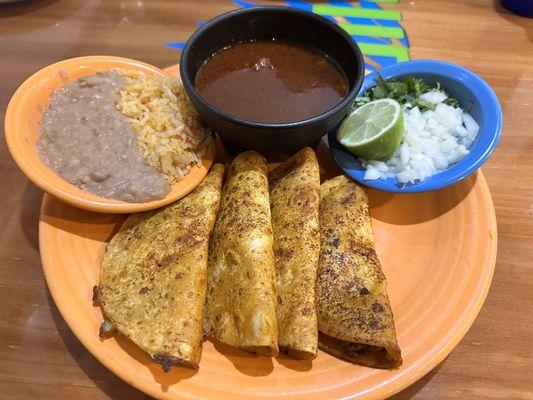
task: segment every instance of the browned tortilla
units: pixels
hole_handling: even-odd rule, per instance
[[[239,154],[230,165],[223,191],[220,209],[211,240],[208,267],[208,284],[204,327],[208,335],[224,343],[263,355],[278,355],[275,286],[275,269],[267,175],[267,167],[265,159],[256,152],[250,151]]]
[[[205,298],[209,238],[214,225],[220,199],[224,166],[216,163],[200,185],[186,197],[166,207],[153,211],[131,215],[107,246],[101,265],[100,289],[95,291],[108,320],[102,327],[104,334],[112,326],[148,353],[167,370],[175,363],[197,368],[200,360],[202,347],[202,321]]]
[[[376,254],[367,197],[364,191],[354,182],[342,175],[322,183],[320,211],[321,246],[317,284],[319,348],[345,360],[375,368],[391,369],[398,368],[402,363],[401,354],[397,341],[392,312],[386,290],[386,281]]]
[[[297,358],[310,359],[316,357],[318,341],[316,310],[316,295],[315,288],[320,247],[319,216],[320,181],[319,168],[315,153],[311,148],[304,148],[292,157],[275,168],[269,175],[272,226],[274,234],[274,251],[277,271],[276,280],[277,297],[278,339],[280,349]]]

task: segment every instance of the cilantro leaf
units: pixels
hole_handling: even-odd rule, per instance
[[[401,80],[393,80],[385,81],[377,71],[377,84],[364,92],[363,96],[357,98],[354,104],[358,107],[363,105],[371,101],[384,98],[390,98],[395,100],[402,104],[408,104],[408,108],[418,106],[422,112],[435,109],[435,105],[420,98],[421,95],[433,89],[444,92],[448,97],[443,103],[455,107],[460,107],[457,99],[450,97],[441,87],[440,83],[436,82],[434,86],[430,86],[420,78],[409,76],[405,77]]]

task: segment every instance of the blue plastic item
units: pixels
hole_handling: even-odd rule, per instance
[[[442,188],[452,184],[466,177],[474,172],[485,162],[496,146],[500,137],[502,128],[502,113],[499,101],[494,92],[488,84],[476,74],[463,67],[445,62],[430,60],[412,60],[380,68],[379,72],[385,80],[398,79],[407,76],[419,77],[431,85],[438,81],[444,90],[459,101],[461,107],[465,109],[472,103],[470,114],[476,121],[480,128],[478,135],[469,152],[464,158],[451,166],[447,169],[420,182],[409,184],[401,183],[395,178],[389,178],[385,180],[363,180],[365,172],[355,156],[342,147],[336,138],[336,131],[331,132],[328,136],[329,146],[338,165],[347,175],[366,186],[390,192],[405,193],[425,192]],[[377,73],[372,73],[365,77],[360,95],[367,89],[375,85],[377,81]]]
[[[533,18],[533,0],[502,0],[502,4],[508,9],[514,13],[521,15],[526,17]]]

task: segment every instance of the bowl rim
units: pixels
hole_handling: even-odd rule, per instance
[[[285,6],[263,5],[229,11],[219,15],[207,21],[189,37],[181,53],[179,65],[182,82],[190,97],[226,121],[255,129],[270,129],[275,128],[290,129],[308,126],[328,118],[350,105],[355,99],[364,80],[365,66],[364,58],[360,49],[355,40],[343,29],[337,24],[324,17],[306,10]],[[198,38],[215,25],[237,15],[263,13],[272,11],[280,13],[290,13],[306,17],[334,31],[348,43],[358,63],[359,67],[357,76],[352,87],[342,101],[325,112],[304,120],[284,123],[272,123],[256,122],[240,118],[227,113],[213,106],[199,94],[185,67],[188,63],[192,47]]]
[[[328,143],[335,160],[341,169],[353,179],[366,186],[381,190],[398,193],[417,193],[435,190],[448,186],[463,179],[479,169],[493,152],[501,136],[503,120],[501,105],[493,89],[476,73],[466,68],[456,64],[444,61],[425,59],[418,59],[398,63],[383,67],[367,75],[361,87],[360,94],[369,88],[374,86],[379,72],[385,80],[393,79],[401,76],[422,74],[435,76],[437,81],[439,76],[451,79],[475,94],[476,98],[481,99],[480,106],[483,110],[483,127],[477,135],[491,135],[490,141],[483,147],[478,149],[479,153],[470,164],[460,165],[464,158],[446,169],[418,183],[399,187],[397,178],[392,178],[372,180],[363,180],[364,170],[355,170],[344,166],[338,155],[343,154],[349,154],[336,139],[336,132],[329,132],[328,137]],[[457,171],[450,170],[457,166],[461,166]],[[470,150],[476,147],[475,141]]]
[[[65,59],[46,66],[37,71],[23,81],[12,96],[7,106],[4,123],[5,138],[9,152],[17,165],[29,180],[46,192],[73,206],[96,212],[109,213],[127,213],[147,211],[158,208],[178,200],[193,190],[206,175],[214,160],[215,144],[212,139],[199,165],[194,167],[185,178],[190,177],[171,185],[169,193],[163,198],[144,202],[134,203],[102,197],[92,193],[83,191],[63,178],[39,159],[40,165],[35,165],[35,161],[23,154],[29,145],[21,132],[19,109],[27,103],[42,90],[50,90],[42,83],[62,72],[69,74],[77,70],[82,71],[88,71],[87,74],[114,69],[133,69],[163,77],[175,78],[160,68],[137,60],[121,57],[105,55],[94,55]],[[61,184],[57,184],[44,173],[39,170],[44,167],[57,177]],[[54,86],[53,92],[62,86]],[[39,118],[43,111],[38,109]],[[22,146],[21,142],[27,143]]]

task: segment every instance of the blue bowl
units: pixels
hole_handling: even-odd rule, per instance
[[[379,72],[385,80],[394,79],[400,79],[406,76],[413,76],[421,78],[430,85],[438,81],[448,93],[459,101],[461,108],[466,109],[472,101],[471,115],[476,121],[480,128],[478,135],[469,152],[464,158],[451,166],[447,169],[420,182],[406,184],[398,182],[397,178],[389,178],[385,180],[363,180],[365,172],[355,156],[343,148],[337,140],[335,131],[329,133],[328,138],[329,146],[337,163],[346,174],[358,182],[367,186],[385,191],[401,193],[412,193],[436,190],[452,184],[466,177],[474,172],[485,162],[496,146],[500,137],[502,128],[502,113],[499,101],[490,86],[476,74],[460,66],[445,62],[429,60],[413,60],[392,65],[381,68]],[[377,83],[377,73],[372,73],[365,77],[360,94]]]

